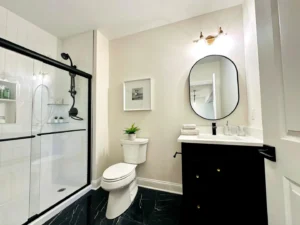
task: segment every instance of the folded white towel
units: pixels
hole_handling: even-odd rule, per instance
[[[199,134],[199,130],[198,129],[190,130],[185,129],[181,129],[181,135],[198,135]]]
[[[196,124],[183,124],[183,129],[196,129]]]

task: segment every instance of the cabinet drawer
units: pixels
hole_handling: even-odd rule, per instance
[[[196,186],[197,188],[202,187],[208,187],[223,182],[226,174],[224,173],[226,166],[224,162],[225,161],[215,160],[202,160],[200,161],[193,161],[188,164],[187,174],[183,175],[188,177],[187,178],[189,182],[192,186],[190,187]]]
[[[183,175],[184,177],[184,194],[196,196],[210,195],[214,195],[215,199],[228,199],[223,201],[227,201],[234,196],[242,195],[245,193],[245,189],[250,190],[245,197],[249,201],[249,196],[253,196],[258,191],[260,187],[257,183],[253,183],[253,181],[256,181],[258,176],[259,176],[257,168],[258,168],[255,162],[246,160],[219,160],[214,159],[210,160],[192,161],[187,165]]]

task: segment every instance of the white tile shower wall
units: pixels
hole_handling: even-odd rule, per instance
[[[79,132],[63,133],[55,135],[50,135],[42,136],[39,143],[33,145],[33,152],[40,152],[39,156],[35,157],[34,168],[32,172],[37,180],[33,181],[35,190],[32,196],[36,201],[31,210],[31,215],[41,212],[64,198],[87,183],[87,130]],[[79,116],[83,117],[83,121],[72,120],[67,114],[72,104],[72,99],[69,92],[70,86],[70,76],[68,72],[41,64],[35,63],[35,73],[41,70],[46,71],[45,75],[37,75],[34,84],[33,121],[35,132],[43,133],[79,129],[87,129],[87,111],[88,87],[87,79],[77,76],[76,79],[76,91],[77,91],[75,107],[79,109]],[[53,119],[56,115],[58,117],[63,116],[66,123],[54,123]],[[65,105],[48,105],[63,99]],[[66,189],[61,192],[57,191],[62,188]],[[37,191],[39,195],[34,194]]]
[[[87,146],[87,138],[85,130],[80,132],[74,132],[59,134],[42,136],[41,141],[42,153],[41,157],[40,186],[40,211],[42,211],[61,200],[67,196],[85,185],[87,181],[87,156],[86,152]],[[64,188],[65,190],[61,192],[57,190]]]
[[[20,133],[31,133],[31,116],[32,92],[32,88],[31,84],[33,75],[34,60],[24,57],[19,54],[0,48],[0,79],[5,79],[17,82],[17,107],[16,114],[17,120],[16,124],[6,125],[0,125],[0,135],[14,134],[16,130]],[[45,55],[54,58],[57,56],[57,45],[58,39],[32,24],[28,22],[6,9],[0,6],[0,37],[8,40]],[[35,61],[35,64],[40,64],[39,62]],[[30,119],[24,119],[29,117]]]
[[[0,145],[0,160],[1,158],[0,169],[1,188],[0,195],[0,221],[6,221],[5,224],[14,225],[18,225],[23,223],[31,216],[39,212],[39,192],[40,162],[39,160],[41,152],[39,138],[34,141],[32,150],[30,141],[16,141],[8,142]],[[32,90],[40,84],[38,79],[34,80],[33,75],[37,75],[43,70],[47,69],[39,62],[1,48],[0,49],[0,79],[6,79],[17,83],[16,104],[16,124],[0,124],[0,137],[6,137],[21,136],[31,134],[32,98],[33,94]],[[57,58],[58,39],[52,35],[25,20],[6,9],[0,6],[0,37],[55,59]],[[28,215],[29,209],[29,180],[32,185],[30,202],[33,204]],[[32,160],[32,172],[30,175],[30,156]],[[13,210],[18,216],[8,216]],[[40,115],[40,110],[35,114]],[[4,199],[2,194],[6,194]],[[6,192],[10,189],[10,193]],[[19,146],[22,142],[22,147]],[[5,200],[4,204],[2,200]]]
[[[74,63],[80,69],[89,73],[93,74],[93,101],[92,108],[93,112],[92,127],[93,131],[92,164],[92,178],[96,189],[100,184],[99,179],[102,175],[103,171],[107,168],[108,148],[108,99],[109,77],[109,42],[106,37],[102,35],[99,31],[91,31],[73,36],[62,40],[61,51],[66,52],[70,54]],[[83,107],[83,103],[88,101],[82,97],[85,95],[81,95],[78,99],[78,105]],[[79,86],[86,81],[77,79]],[[64,63],[69,63],[68,61],[64,61]]]
[[[29,203],[29,192],[30,170],[30,160],[31,140],[20,140],[12,142],[10,141],[0,143],[0,211],[0,225],[17,225],[22,224],[28,219]],[[16,216],[12,216],[11,212],[13,212]]]

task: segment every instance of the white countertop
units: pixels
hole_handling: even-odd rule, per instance
[[[192,136],[184,135],[179,136],[178,141],[178,142],[183,143],[192,143],[207,144],[228,145],[243,146],[247,146],[262,147],[263,145],[263,141],[250,136],[233,136],[217,135],[203,134],[199,134],[201,135],[196,135]]]

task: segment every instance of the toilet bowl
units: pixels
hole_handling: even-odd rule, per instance
[[[102,177],[101,186],[104,190],[109,191],[109,197],[107,206],[106,217],[109,219],[113,219],[119,216],[128,209],[131,204],[136,196],[138,189],[136,178],[136,169],[137,165],[146,162],[146,154],[148,139],[137,139],[133,141],[125,140],[121,140],[124,156],[124,163],[118,163],[107,168],[104,172]]]

